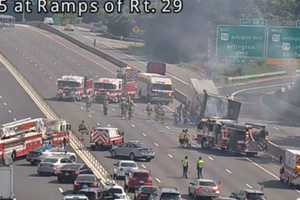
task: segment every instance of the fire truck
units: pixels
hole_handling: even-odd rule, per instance
[[[10,157],[13,159],[27,155],[31,151],[37,148],[42,147],[44,142],[49,142],[55,145],[60,145],[65,137],[68,140],[69,131],[71,127],[66,121],[62,120],[49,120],[42,118],[30,119],[32,118],[28,118],[20,120],[9,123],[3,124],[0,130],[0,160],[4,160]]]
[[[196,139],[197,143],[202,145],[200,146],[205,149],[215,148],[233,153],[236,153],[248,156],[254,156],[258,154],[258,152],[262,151],[266,149],[266,137],[268,134],[266,130],[266,127],[261,125],[248,123],[244,124],[240,124],[233,120],[224,119],[216,118],[202,118],[198,126],[199,131],[195,139]]]
[[[112,78],[99,78],[98,80],[94,82],[94,91],[95,101],[98,103],[104,102],[103,101],[106,94],[110,103],[118,103],[122,95],[122,89],[123,83],[122,79]]]
[[[90,134],[90,146],[92,150],[95,150],[107,148],[111,148],[113,144],[114,145],[123,144],[124,142],[124,133],[119,130],[118,128],[104,127],[96,127],[98,128],[93,128]]]
[[[124,96],[129,96],[132,98],[134,98],[136,96],[137,92],[137,79],[139,71],[140,70],[138,70],[132,66],[128,65],[128,66],[124,68],[120,68],[117,72],[117,78],[119,78],[123,80],[123,84],[122,91]]]
[[[91,79],[87,79],[87,77],[83,76],[67,75],[63,76],[57,80],[57,96],[56,94],[57,99],[62,100],[75,100],[80,101],[84,98],[93,96],[93,80]]]

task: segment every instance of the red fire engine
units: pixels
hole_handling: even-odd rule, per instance
[[[104,127],[99,127],[92,129],[92,130],[90,134],[90,146],[92,150],[94,150],[106,148],[110,148],[113,146],[111,145],[123,144],[124,142],[124,133],[120,132],[118,128]]]
[[[123,91],[122,89],[123,95],[132,97],[133,98],[136,96],[137,92],[137,79],[139,71],[135,68],[133,66],[129,66],[128,64],[128,66],[124,68],[120,68],[117,73],[117,78],[119,78],[123,80]]]
[[[201,145],[202,148],[217,148],[222,150],[231,152],[235,153],[244,154],[248,156],[253,156],[257,155],[259,151],[265,150],[267,132],[264,126],[253,124],[238,124],[232,120],[228,120],[211,118],[205,118],[201,120],[199,126],[198,124],[199,132],[196,138],[197,142]]]
[[[59,100],[63,100],[68,99],[80,101],[84,98],[93,96],[93,81],[92,79],[88,79],[84,76],[80,76],[66,75],[57,80],[57,95],[56,95]]]
[[[68,132],[70,128],[70,125],[64,121],[57,120],[54,124],[54,120],[49,124],[50,121],[42,118],[30,119],[32,118],[28,118],[20,120],[9,123],[3,124],[0,133],[0,160],[3,160],[9,157],[13,159],[27,155],[31,151],[37,148],[42,147],[44,141],[48,140],[54,145],[58,145],[62,143],[64,138],[68,139]]]
[[[103,101],[106,94],[109,101],[109,102],[113,102],[115,103],[119,102],[120,99],[122,95],[122,86],[123,82],[122,79],[112,78],[99,78],[98,80],[94,82],[94,87],[95,101],[99,103]]]

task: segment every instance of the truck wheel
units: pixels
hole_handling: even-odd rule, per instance
[[[16,159],[16,151],[14,149],[11,155],[11,158],[14,162]]]

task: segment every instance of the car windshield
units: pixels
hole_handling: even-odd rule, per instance
[[[55,163],[59,160],[56,158],[47,158],[43,160],[43,162],[54,163]]]
[[[89,182],[94,182],[96,180],[94,176],[78,176],[76,180],[77,181],[82,182],[80,181]]]
[[[61,170],[76,170],[80,169],[81,165],[79,164],[68,164],[64,165],[62,168],[61,166]]]
[[[73,81],[61,81],[63,80],[59,81],[58,82],[57,84],[59,88],[68,87],[80,87],[80,83]]]
[[[164,84],[153,84],[152,87],[153,90],[166,90],[171,91],[172,89],[172,85]]]
[[[133,176],[134,177],[140,179],[147,179],[149,176],[149,174],[145,172],[135,172]]]
[[[135,146],[138,148],[147,148],[145,144],[140,142],[139,143],[135,143]]]
[[[116,89],[116,85],[109,83],[95,83],[94,86],[94,88],[99,89]]]
[[[146,193],[150,193],[148,194],[153,193],[157,192],[157,188],[153,187],[142,187],[141,190],[141,192]]]
[[[212,187],[217,185],[213,182],[207,181],[199,181],[199,185],[204,186],[212,186]]]
[[[180,195],[176,193],[165,193],[161,194],[160,200],[180,200]]]
[[[137,167],[137,164],[136,163],[124,162],[125,163],[121,163],[121,167],[133,167],[131,168]]]
[[[110,188],[109,191],[110,192],[113,194],[122,194],[123,192],[121,188]]]
[[[265,200],[264,195],[265,194],[259,193],[248,193],[247,195],[247,199],[252,200]]]

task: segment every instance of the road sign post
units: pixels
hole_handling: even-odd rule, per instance
[[[266,34],[265,27],[259,26],[228,26],[222,25],[217,27],[217,43],[216,52],[218,57],[244,58],[261,58],[265,57],[265,50]]]

